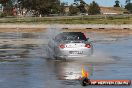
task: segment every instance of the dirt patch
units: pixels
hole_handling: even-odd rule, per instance
[[[0,32],[21,32],[22,33],[27,32],[25,33],[34,32],[45,32],[46,30],[47,29],[37,28],[0,28]]]
[[[110,34],[108,33],[112,34],[110,33],[116,34],[114,33],[119,34],[132,34],[132,29],[62,29],[62,31],[67,32],[90,32],[103,33],[107,33]],[[0,32],[18,32],[25,33],[29,33],[32,32],[30,33],[35,32],[45,32],[48,30],[45,28],[0,28]]]
[[[115,34],[132,34],[132,30],[130,29],[70,29],[72,30],[68,29],[70,30],[64,30],[62,31],[75,32],[91,32],[102,33]]]

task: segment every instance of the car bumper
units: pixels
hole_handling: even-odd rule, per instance
[[[89,61],[87,60],[91,57],[89,56],[59,56],[61,57],[57,57],[62,60],[73,61]]]
[[[56,55],[57,58],[68,59],[70,59],[79,60],[83,58],[88,59],[88,57],[90,57],[93,53],[93,48],[87,48],[83,47],[85,48],[71,48],[59,49],[57,50]]]
[[[86,55],[61,55],[56,57],[60,59],[71,60],[88,60],[88,57],[89,59],[92,54],[88,54]]]

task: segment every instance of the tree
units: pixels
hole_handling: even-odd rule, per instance
[[[125,9],[127,9],[131,14],[132,12],[132,3],[128,3],[125,7]]]
[[[131,0],[126,0],[126,4],[131,3]]]
[[[88,11],[88,14],[93,15],[100,14],[100,8],[98,4],[94,1],[91,3],[90,3]]]
[[[70,5],[69,10],[69,15],[77,15],[77,14],[79,11],[79,9],[72,5]]]
[[[4,7],[6,4],[6,3],[10,0],[0,0],[0,5],[1,3]]]
[[[30,10],[34,11],[39,14],[44,15],[55,14],[59,14],[60,12],[60,7],[61,5],[60,0],[18,0],[19,6],[20,8],[24,8],[28,10],[28,11],[32,11]]]
[[[126,0],[126,2],[125,9],[127,9],[131,14],[132,12],[132,5],[131,0]]]
[[[61,15],[64,15],[65,13],[65,9],[68,4],[64,2],[62,4],[61,2],[60,9],[59,10]]]
[[[12,0],[10,0],[6,3],[6,7],[11,8],[13,8],[13,4]]]
[[[115,3],[114,7],[120,7],[119,2],[120,4],[119,0],[116,0]]]
[[[80,13],[86,13],[87,10],[85,9],[86,3],[85,4],[84,0],[74,0],[74,6],[75,4],[78,9],[79,9]]]
[[[13,14],[13,1],[15,0],[0,0],[1,5],[2,3],[3,8],[3,12],[4,16],[14,15]]]

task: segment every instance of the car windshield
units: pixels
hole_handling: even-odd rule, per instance
[[[84,34],[80,32],[65,32],[61,33],[54,38],[57,40],[71,40],[73,41],[76,40],[74,41],[79,40],[85,40],[86,41],[87,40]]]

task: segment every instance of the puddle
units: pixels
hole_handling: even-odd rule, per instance
[[[79,88],[81,87],[79,83],[74,79],[77,79],[80,75],[81,77],[81,70],[83,66],[85,70],[89,72],[90,76],[88,76],[92,79],[132,79],[132,67],[131,69],[132,59],[131,49],[132,41],[132,36],[124,36],[106,35],[91,33],[87,33],[87,36],[90,37],[91,41],[94,41],[93,43],[94,47],[94,54],[90,57],[86,58],[86,60],[78,61],[61,61],[47,60],[45,56],[47,51],[46,51],[48,40],[52,38],[56,34],[60,33],[60,30],[55,31],[52,28],[47,31],[47,33],[1,33],[0,36],[0,77],[2,81],[0,81],[1,88],[47,88],[45,87],[54,88],[68,88],[66,87],[75,88]],[[92,88],[98,88],[97,86],[93,86]],[[126,87],[124,88],[129,88],[132,86],[128,87],[130,86]],[[111,88],[115,88],[113,87],[108,87]]]

